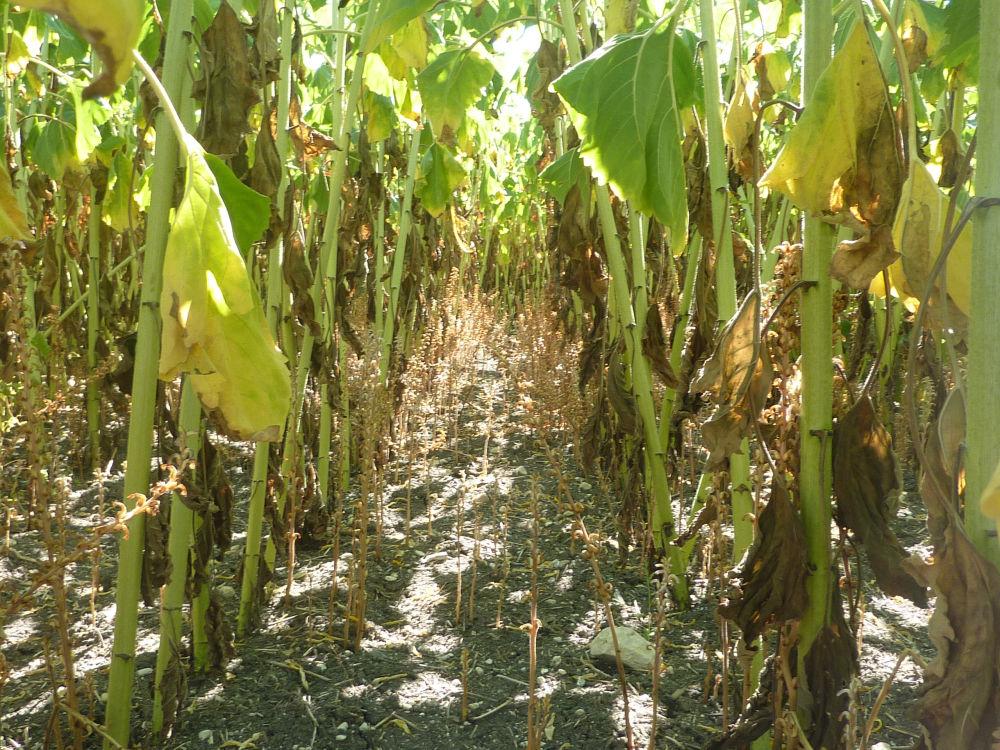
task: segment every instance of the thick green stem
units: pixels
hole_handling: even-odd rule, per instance
[[[154,686],[154,701],[152,719],[152,732],[158,737],[164,729],[164,688],[163,679],[171,662],[181,661],[181,641],[183,633],[183,609],[194,522],[194,512],[185,503],[178,493],[174,493],[171,499],[168,556],[170,563],[170,576],[161,591],[160,626],[160,642],[157,656]],[[201,406],[190,379],[185,377],[181,401],[179,425],[182,456],[196,461],[200,440]]]
[[[1000,262],[996,239],[1000,234],[1000,207],[980,208],[974,218],[974,240],[972,258],[972,279],[967,388],[968,410],[967,435],[967,496],[965,524],[970,537],[982,554],[1000,567],[1000,551],[995,520],[983,516],[979,498],[1000,462],[1000,443],[996,438],[997,426],[1000,422],[1000,399],[997,395],[996,369],[1000,359]],[[975,194],[985,198],[1000,198],[1000,55],[984,53],[995,43],[995,23],[1000,14],[1000,0],[982,0],[980,13],[981,23],[979,99],[977,114],[979,144],[976,155]]]
[[[829,270],[834,235],[833,228],[819,219],[808,218],[805,222],[802,261],[802,279],[809,284],[803,293],[800,307],[802,323],[801,338],[802,391],[800,425],[800,465],[799,478],[800,504],[807,540],[807,553],[811,571],[807,581],[809,604],[800,626],[800,665],[817,635],[828,621],[833,578],[830,547],[831,501],[831,442],[833,393],[832,338],[832,285]],[[808,102],[817,80],[828,64],[831,56],[833,18],[830,0],[804,0],[805,43],[802,99]]]
[[[167,115],[161,112],[156,119],[156,144],[151,202],[147,217],[147,236],[143,262],[141,302],[139,312],[123,500],[130,509],[134,506],[133,495],[149,493],[160,340],[160,300],[163,260],[169,228],[169,214],[173,201],[179,148],[176,136],[169,126]],[[129,534],[120,540],[114,635],[108,689],[106,731],[111,740],[123,746],[128,746],[135,663],[135,654],[142,559],[145,525],[141,513],[128,523]],[[175,0],[171,7],[164,58],[163,81],[166,92],[175,102],[180,99],[187,70],[187,34],[192,13],[192,0]],[[106,750],[115,745],[105,741]]]

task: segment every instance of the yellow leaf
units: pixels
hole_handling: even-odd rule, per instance
[[[398,54],[405,63],[419,72],[427,66],[428,46],[428,35],[423,17],[418,16],[393,35],[392,42]]]
[[[184,195],[174,217],[164,258],[163,285],[160,302],[163,325],[159,370],[161,379],[169,380],[186,371],[205,409],[215,417],[221,430],[235,439],[259,441],[279,441],[290,404],[290,378],[285,362],[270,333],[255,287],[251,283],[214,175],[197,140],[187,136],[188,153]]]
[[[909,175],[904,185],[893,227],[893,242],[903,257],[889,267],[890,282],[895,292],[910,311],[915,311],[926,290],[929,278],[940,252],[948,199],[939,187],[925,164],[916,158],[911,161]],[[967,223],[949,254],[946,266],[948,296],[958,312],[968,315],[970,309],[971,277],[972,226]],[[879,275],[873,282],[872,291],[881,295],[886,294]],[[940,274],[935,281],[935,289],[940,293],[942,279]],[[937,301],[932,296],[932,305]]]
[[[863,23],[858,22],[855,26],[846,44],[834,57],[817,82],[815,89],[802,115],[775,161],[760,180],[761,186],[782,191],[799,207],[815,214],[831,211],[835,186],[841,177],[856,167],[859,159],[859,136],[875,127],[888,102],[876,56]]]
[[[26,241],[30,239],[26,218],[14,194],[10,177],[4,166],[0,165],[0,240],[9,240]]]
[[[132,52],[138,41],[146,10],[146,3],[140,0],[17,0],[17,4],[23,8],[40,10],[56,15],[69,24],[93,46],[105,65],[105,71],[88,86],[84,93],[85,98],[107,96],[128,79],[132,68]]]
[[[981,508],[983,513],[996,521],[1000,522],[1000,464],[999,462],[981,497]]]

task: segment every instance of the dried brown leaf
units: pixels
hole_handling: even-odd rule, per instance
[[[869,395],[863,395],[836,425],[833,441],[833,488],[837,499],[836,514],[839,525],[852,530],[856,538],[868,552],[877,583],[886,594],[905,597],[922,607],[927,605],[926,591],[901,565],[907,554],[889,525],[890,513],[888,502],[890,494],[899,488],[898,471],[889,433],[879,421]]]

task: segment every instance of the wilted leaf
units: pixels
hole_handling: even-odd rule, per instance
[[[994,565],[982,557],[965,533],[957,512],[961,479],[960,454],[965,432],[965,405],[960,391],[954,390],[948,396],[935,423],[928,429],[924,444],[925,462],[921,471],[920,492],[928,510],[928,524],[934,549],[933,560],[926,573],[929,584],[937,596],[935,610],[930,620],[929,634],[937,650],[937,658],[925,668],[922,694],[918,702],[918,718],[924,729],[926,748],[989,748],[1000,730],[1000,575]]]
[[[911,163],[909,176],[903,187],[902,196],[893,227],[894,242],[903,257],[889,267],[890,282],[908,309],[915,311],[925,292],[934,266],[940,253],[947,209],[947,198],[937,185],[927,168],[921,161],[914,159]],[[940,326],[944,323],[943,305],[948,303],[948,322],[952,328],[963,329],[966,316],[970,310],[971,278],[972,226],[970,222],[963,230],[951,250],[945,265],[946,280],[938,274],[929,303],[930,307],[927,319],[931,325]],[[871,289],[881,294],[885,294],[880,278],[875,278]],[[942,280],[947,283],[947,301],[943,296]]]
[[[670,362],[670,353],[665,334],[658,303],[654,302],[648,307],[642,344],[643,352],[649,360],[653,369],[661,379],[664,385],[669,388],[676,388],[679,383],[677,376],[674,372]]]
[[[339,149],[334,140],[321,133],[303,120],[300,102],[296,96],[291,96],[289,112],[289,133],[298,159],[314,159],[329,150]]]
[[[875,127],[887,104],[885,89],[879,72],[877,58],[871,46],[863,23],[857,23],[844,46],[834,57],[819,79],[803,113],[789,135],[787,141],[772,165],[760,180],[760,185],[782,191],[799,207],[816,215],[830,212],[835,184],[864,157],[858,144],[861,134]]]
[[[845,620],[839,590],[835,585],[830,609],[830,621],[820,631],[805,658],[806,686],[800,692],[800,706],[807,705],[811,718],[808,729],[808,738],[812,748],[842,748],[851,695],[846,691],[859,668],[856,640]]]
[[[889,433],[878,420],[870,397],[866,394],[840,419],[834,431],[833,446],[833,487],[837,499],[836,516],[840,525],[852,530],[856,538],[867,549],[878,585],[888,595],[906,597],[920,606],[927,606],[926,590],[905,571],[901,564],[907,555],[889,525],[890,514],[888,499],[891,493],[899,488],[896,462]]]
[[[654,216],[670,230],[672,243],[682,245],[687,229],[687,212],[680,126],[675,104],[674,81],[670,74],[671,41],[677,38],[669,29],[659,32],[616,36],[586,59],[569,69],[552,85],[568,106],[571,119],[582,139],[579,154],[600,180],[609,184],[619,196],[632,202],[638,211]]]
[[[706,466],[709,471],[721,467],[731,454],[739,450],[740,445],[760,411],[764,406],[772,385],[773,370],[766,342],[761,341],[757,360],[754,364],[754,335],[757,297],[755,292],[747,296],[740,308],[721,332],[712,355],[702,366],[690,386],[691,392],[711,391],[716,408],[712,415],[702,426],[702,436],[710,454]],[[747,376],[753,363],[753,374]]]
[[[889,231],[885,230],[895,215],[903,179],[897,130],[877,59],[864,23],[858,21],[846,43],[823,72],[805,109],[775,161],[759,183],[784,193],[801,209],[856,230],[862,238],[841,243],[831,265],[831,275],[855,288],[867,289],[873,277],[896,258]]]
[[[418,76],[417,81],[424,113],[430,120],[436,137],[442,141],[452,143],[466,116],[466,111],[479,97],[483,89],[495,73],[494,65],[473,50],[450,49],[440,53]]]
[[[238,153],[248,128],[247,117],[249,109],[259,101],[259,85],[254,79],[250,62],[246,30],[236,13],[227,2],[222,2],[213,22],[202,37],[202,57],[203,77],[193,86],[192,95],[203,103],[199,139],[208,152],[228,158]]]
[[[748,81],[742,70],[738,75],[735,91],[726,111],[724,123],[724,136],[726,144],[732,150],[734,164],[739,174],[746,179],[753,179],[753,158],[752,143],[758,106],[756,84],[752,81]]]
[[[718,608],[720,613],[738,624],[743,634],[744,643],[751,644],[773,624],[800,617],[805,610],[808,597],[805,585],[808,572],[805,532],[800,518],[792,504],[785,487],[780,481],[773,481],[768,503],[758,518],[758,532],[752,545],[742,563],[738,576],[739,595]]]
[[[280,439],[289,406],[290,386],[289,373],[269,331],[257,293],[247,273],[217,183],[198,142],[187,137],[188,154],[184,194],[173,221],[164,260],[164,280],[160,303],[163,322],[160,369],[160,378],[170,380],[183,371],[188,373],[205,409],[216,417],[222,431],[238,440],[273,441]]]
[[[415,190],[425,209],[434,217],[440,216],[452,198],[454,192],[465,180],[467,175],[465,169],[448,149],[440,144],[433,143],[421,159],[419,177]]]
[[[146,3],[141,0],[65,0],[17,0],[17,5],[24,8],[41,10],[58,16],[69,24],[85,39],[91,43],[105,65],[105,71],[84,90],[84,98],[107,96],[128,79],[132,68],[132,51],[138,42],[146,11]]]
[[[559,96],[550,90],[551,85],[563,71],[560,63],[559,48],[553,41],[542,38],[539,48],[534,57],[534,62],[538,72],[538,80],[530,92],[532,115],[538,120],[544,131],[549,132],[554,126],[558,115],[562,112],[562,108]]]
[[[14,194],[10,177],[5,166],[0,164],[0,240],[8,240],[27,241],[30,237],[26,218]]]
[[[262,121],[254,146],[254,162],[249,175],[249,186],[255,191],[272,199],[276,198],[281,179],[281,160],[278,154],[270,117],[265,117]]]
[[[610,354],[607,380],[608,398],[621,423],[622,429],[627,433],[636,433],[639,428],[639,415],[636,399],[626,380],[626,372],[620,349]]]

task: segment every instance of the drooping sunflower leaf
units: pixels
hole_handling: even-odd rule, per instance
[[[420,175],[415,190],[425,209],[435,218],[441,215],[451,198],[453,193],[464,181],[467,175],[466,170],[450,151],[439,143],[433,143],[422,157],[420,164]]]
[[[17,0],[17,5],[24,8],[41,10],[56,15],[68,23],[84,38],[92,44],[105,65],[105,71],[86,88],[84,98],[107,96],[127,80],[132,68],[132,51],[138,41],[146,11],[146,3],[141,0],[57,0]]]
[[[795,125],[778,157],[761,179],[760,184],[786,194],[799,208],[855,230],[861,237],[841,242],[831,264],[831,276],[855,288],[866,289],[874,276],[898,257],[892,242],[891,227],[904,179],[899,148],[899,138],[877,56],[863,22],[856,22],[846,42],[822,74],[800,120]]]
[[[863,24],[857,24],[844,47],[837,53],[819,79],[802,115],[794,126],[784,146],[771,166],[761,178],[760,185],[782,191],[799,207],[814,214],[830,211],[835,185],[842,176],[857,165],[859,157],[859,135],[876,124],[886,102],[885,89],[878,70],[878,63]]]
[[[290,377],[284,359],[270,334],[258,295],[248,275],[216,179],[198,142],[188,135],[185,189],[171,228],[164,261],[163,288],[160,301],[163,324],[159,374],[167,381],[187,371],[205,409],[215,417],[220,431],[240,440],[273,441],[280,439],[290,400]]]
[[[361,50],[363,54],[371,53],[388,37],[435,6],[438,0],[384,0],[378,6],[377,14],[372,23],[371,31]]]
[[[670,230],[675,242],[686,234],[687,212],[681,140],[672,79],[669,73],[670,47],[675,35],[669,29],[660,32],[616,36],[586,59],[569,69],[552,84],[567,105],[572,120],[581,137],[580,156],[601,182],[608,183],[619,196],[632,202],[638,210],[654,216]]]
[[[495,72],[494,65],[474,50],[451,49],[440,53],[419,75],[417,81],[424,113],[431,120],[435,137],[446,142],[452,141],[465,119],[466,111],[477,99]]]
[[[891,286],[908,310],[915,311],[924,295],[941,249],[948,200],[924,164],[918,159],[911,160],[909,177],[903,185],[902,195],[893,227],[893,240],[902,257],[889,267],[888,272]],[[969,223],[963,228],[949,254],[943,274],[936,277],[926,318],[929,325],[940,328],[947,320],[949,328],[962,329],[970,309],[971,279],[972,227]],[[884,295],[886,291],[880,275],[873,280],[872,291]],[[941,282],[947,283],[946,294]]]

